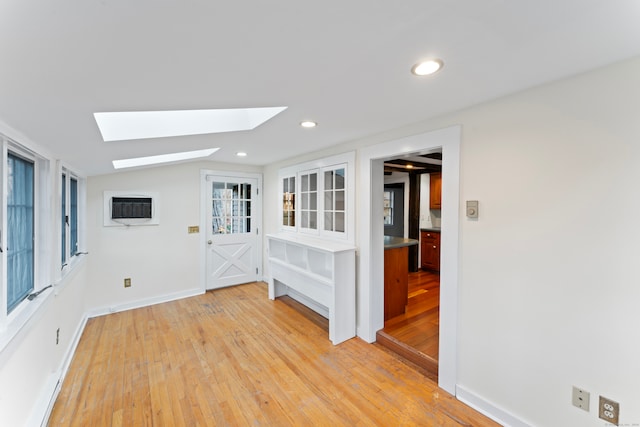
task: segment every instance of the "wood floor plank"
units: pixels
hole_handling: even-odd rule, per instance
[[[377,340],[384,344],[390,344],[390,349],[398,349],[397,340],[404,346],[401,353],[406,357],[411,348],[417,354],[410,359],[415,363],[425,360],[422,355],[428,356],[428,361],[424,368],[431,373],[437,373],[437,369],[433,367],[433,361],[437,362],[439,355],[439,320],[440,278],[438,273],[426,271],[420,271],[409,274],[409,297],[405,313],[385,321],[382,332],[392,339],[382,336]]]
[[[255,283],[208,292],[204,295],[130,311],[89,319],[49,420],[50,426],[281,426],[306,425],[341,426],[404,425],[449,426],[472,425],[481,427],[498,425],[441,390],[418,369],[384,349],[355,338],[334,347],[328,338],[328,323],[325,319],[288,298],[269,301],[264,283]]]

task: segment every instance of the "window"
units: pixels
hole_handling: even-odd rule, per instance
[[[393,225],[393,193],[390,191],[384,191],[384,225]]]
[[[284,177],[282,180],[283,184],[282,203],[282,210],[283,216],[282,225],[286,227],[295,227],[295,191],[296,193],[295,184],[295,176],[288,177]]]
[[[7,271],[7,313],[11,312],[34,288],[34,162],[23,158],[9,151],[7,169],[7,222],[6,235]]]
[[[215,181],[213,184],[213,198],[212,202],[213,226],[213,234],[228,234],[251,233],[251,184]]]
[[[336,232],[345,232],[345,167],[324,171],[324,230]]]
[[[352,241],[355,237],[355,218],[353,212],[349,213],[349,207],[354,205],[354,194],[355,178],[354,174],[348,171],[354,171],[355,153],[351,152],[281,169],[279,175],[281,193],[279,195],[281,202],[281,229],[285,231],[312,234],[325,238]]]
[[[62,267],[64,268],[72,258],[78,254],[79,242],[79,227],[78,210],[79,202],[78,195],[79,185],[78,178],[73,175],[70,171],[63,169],[61,176],[61,257]]]
[[[0,280],[0,352],[42,306],[51,293],[43,291],[54,285],[64,285],[64,278],[75,263],[82,247],[85,208],[84,181],[81,177],[54,160],[39,154],[33,143],[23,146],[0,132],[0,201]]]
[[[67,207],[66,198],[67,188],[66,178],[66,174],[63,172],[61,182],[61,264],[62,266],[66,265],[67,256],[66,247],[66,230],[67,220],[66,205]]]
[[[300,193],[300,198],[301,202],[300,207],[301,218],[300,223],[300,227],[304,229],[316,230],[318,228],[317,224],[318,206],[318,176],[317,172],[309,172],[300,175],[301,184]]]

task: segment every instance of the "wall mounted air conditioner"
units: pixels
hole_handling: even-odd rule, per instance
[[[159,194],[156,192],[134,191],[104,191],[104,226],[159,225]]]

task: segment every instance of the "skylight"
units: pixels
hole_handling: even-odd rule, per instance
[[[95,119],[105,142],[126,140],[193,135],[228,132],[247,130],[252,130],[286,109],[288,107],[267,107],[259,108],[218,109],[200,110],[154,111],[119,112],[104,112],[94,113]]]
[[[116,160],[112,161],[114,168],[117,169],[165,163],[207,157],[220,149],[218,148],[207,149],[187,152],[182,152],[144,157]]]

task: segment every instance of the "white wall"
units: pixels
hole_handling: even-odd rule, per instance
[[[68,356],[75,344],[84,322],[84,286],[86,282],[86,262],[81,262],[71,274],[61,282],[58,293],[49,295],[40,309],[0,355],[0,426],[26,426],[39,425],[44,415],[64,366],[69,362]],[[60,328],[60,340],[56,346],[56,331]],[[45,298],[44,294],[37,298]]]
[[[640,257],[640,234],[636,212],[640,212],[640,198],[636,197],[640,180],[640,58],[516,94],[437,119],[266,167],[265,188],[277,189],[277,169],[286,165],[458,124],[462,125],[460,209],[459,298],[457,373],[458,395],[513,425],[562,426],[566,425],[603,426],[597,415],[598,394],[620,402],[620,423],[640,423],[640,391],[634,381],[640,377],[640,310],[636,309],[640,296],[638,261]],[[591,392],[591,411],[587,413],[571,406],[572,384]],[[265,228],[276,232],[277,197],[265,191]],[[464,218],[464,200],[480,200],[478,221]],[[357,206],[358,218],[370,211],[371,206]],[[367,254],[361,247],[359,257]]]
[[[510,96],[447,116],[265,167],[265,231],[277,232],[278,168],[457,124],[462,125],[460,208],[466,200],[480,200],[480,219],[467,221],[461,208],[459,278],[457,379],[458,395],[512,424],[603,426],[596,413],[599,393],[621,403],[620,424],[640,423],[640,390],[635,383],[640,376],[640,315],[639,228],[636,212],[640,211],[637,187],[640,180],[640,58]],[[88,249],[90,254],[57,297],[51,299],[25,332],[0,357],[0,409],[3,425],[24,425],[34,405],[50,387],[50,380],[60,368],[85,310],[116,309],[162,297],[191,292],[199,288],[199,235],[187,235],[187,226],[199,224],[199,169],[237,168],[209,163],[195,163],[94,177],[88,180]],[[102,227],[102,190],[132,190],[160,191],[162,209],[160,226],[119,229]],[[589,414],[570,405],[572,384],[591,392],[592,406]],[[371,206],[356,206],[359,218],[371,210]],[[123,277],[132,277],[133,288],[123,289]],[[55,348],[55,330],[60,326],[62,343]],[[359,264],[368,253],[359,247]],[[87,287],[86,302],[82,304],[84,283]]]
[[[200,169],[261,172],[261,168],[206,162],[196,162],[124,172],[88,178],[87,202],[89,215],[87,228],[91,255],[89,262],[91,277],[87,291],[87,308],[90,313],[103,313],[199,293],[203,291],[201,280],[201,253],[200,234],[187,234],[188,226],[200,226]],[[103,191],[120,191],[125,190],[159,192],[160,225],[120,227],[103,227]],[[124,278],[132,278],[131,288],[124,288]]]

